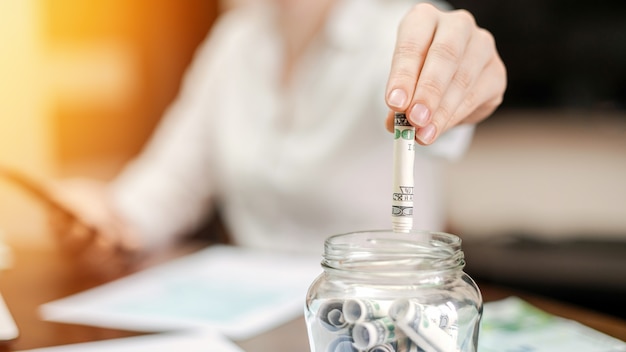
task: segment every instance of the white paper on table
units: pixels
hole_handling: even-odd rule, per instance
[[[213,246],[198,252],[71,296],[41,305],[40,310],[43,320],[82,324],[145,332],[155,332],[199,328],[214,329],[232,339],[244,339],[261,333],[297,317],[303,313],[306,293],[309,286],[321,270],[319,257],[266,252],[229,246]]]
[[[93,342],[80,343],[21,351],[22,352],[108,352],[112,351],[121,352],[169,352],[173,351],[196,352],[244,352],[243,350],[230,341],[218,334],[207,331],[201,332],[169,333],[113,339]]]
[[[478,352],[502,352],[506,351],[535,352],[567,352],[574,351],[597,352],[626,352],[626,343],[577,322],[550,314],[539,309],[517,297],[510,297],[503,300],[485,303],[478,345]]]

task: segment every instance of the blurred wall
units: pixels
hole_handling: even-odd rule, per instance
[[[47,84],[44,40],[42,36],[40,10],[41,2],[36,0],[0,0],[0,164],[15,167],[37,173],[50,173],[53,168],[53,158],[51,125],[52,123],[52,103]],[[43,231],[42,220],[44,215],[22,194],[0,180],[0,232],[5,237],[10,237],[25,243],[41,243],[39,234]]]
[[[479,25],[490,30],[495,37],[499,51],[508,69],[509,84],[503,108],[573,108],[626,110],[626,12],[626,2],[619,0],[611,0],[591,3],[560,0],[547,1],[541,0],[511,1],[491,0],[448,0],[454,7],[466,9],[473,13]]]
[[[62,175],[85,174],[106,178],[114,174],[122,164],[139,151],[177,92],[183,72],[190,62],[196,47],[206,36],[218,12],[218,1],[196,0],[175,1],[167,0],[97,0],[93,1],[67,0],[44,0],[46,39],[57,77],[54,123],[57,149],[55,155]]]
[[[41,178],[73,176],[90,176],[106,180],[115,174],[124,163],[138,152],[159,120],[163,111],[175,96],[184,70],[189,63],[198,44],[207,34],[218,12],[218,0],[187,0],[183,1],[161,0],[1,0],[0,5],[0,164],[18,168]],[[48,245],[52,242],[46,231],[45,214],[38,203],[0,180],[0,230],[9,241],[21,245]]]
[[[531,0],[520,2],[489,0],[449,0],[455,7],[466,9],[473,13],[478,24],[490,30],[495,37],[500,54],[507,67],[508,85],[503,104],[492,117],[478,126],[475,139],[465,159],[451,167],[448,183],[449,197],[448,202],[452,226],[468,237],[486,238],[508,234],[522,234],[551,240],[581,237],[589,239],[626,241],[626,110],[626,1],[613,0],[589,4],[558,0],[553,1]]]
[[[614,241],[626,243],[626,111],[590,111],[579,109],[545,109],[506,109],[499,111],[477,127],[474,140],[464,158],[450,166],[446,181],[447,201],[451,228],[468,240],[502,240],[511,235],[520,235],[556,243],[561,240]]]

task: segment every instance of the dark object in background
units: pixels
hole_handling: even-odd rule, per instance
[[[554,298],[599,311],[611,315],[626,319],[626,307],[624,300],[626,293],[626,240],[596,240],[591,236],[584,236],[585,239],[551,240],[544,240],[528,235],[511,235],[485,240],[464,241],[463,246],[467,261],[466,272],[479,281],[496,283]]]
[[[524,108],[550,110],[602,110],[626,112],[626,2],[621,0],[586,3],[535,0],[519,1],[480,0],[448,0],[454,7],[467,9],[474,15],[478,24],[493,33],[501,56],[507,67],[508,87],[501,109],[513,109]],[[620,240],[601,240],[592,235],[582,237],[590,240],[547,241],[534,234],[513,235],[503,234],[497,241],[464,241],[463,245],[467,260],[467,272],[479,281],[496,283],[566,301],[626,319],[626,272],[626,235]]]
[[[525,1],[473,0],[448,0],[456,8],[464,8],[473,13],[479,25],[490,30],[495,36],[498,48],[508,70],[509,84],[502,108],[573,108],[626,110],[626,1],[616,0],[588,3],[584,2],[529,0]]]

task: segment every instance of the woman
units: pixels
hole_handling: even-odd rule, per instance
[[[320,251],[324,238],[332,234],[363,229],[390,228],[392,136],[383,129],[384,122],[390,131],[393,112],[405,112],[416,129],[417,150],[415,173],[415,227],[439,231],[445,223],[441,191],[441,160],[460,157],[470,141],[474,124],[489,116],[501,102],[506,85],[506,72],[490,34],[476,25],[472,15],[463,10],[449,11],[443,3],[418,3],[406,0],[278,0],[243,7],[222,16],[198,51],[180,93],[145,150],[110,184],[102,185],[86,180],[59,183],[56,196],[75,210],[99,232],[95,242],[62,225],[58,230],[63,242],[80,247],[84,258],[112,269],[129,258],[118,253],[143,251],[161,247],[194,230],[218,207],[234,244],[253,247],[295,251]]]

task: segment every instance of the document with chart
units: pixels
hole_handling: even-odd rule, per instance
[[[277,326],[301,315],[308,286],[321,271],[320,257],[265,252],[226,246],[213,246],[198,252],[126,277],[87,291],[45,304],[40,307],[42,318],[46,320],[146,332],[156,332],[185,329],[206,328],[213,329],[235,340],[247,338]]]

